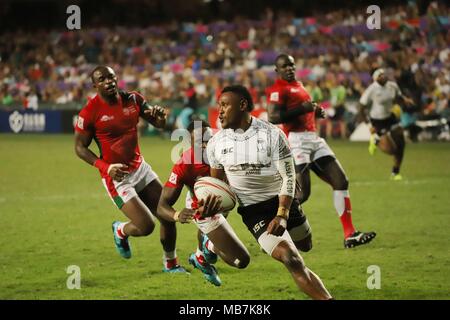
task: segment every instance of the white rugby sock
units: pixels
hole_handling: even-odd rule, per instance
[[[352,211],[350,199],[349,192],[348,190],[334,190],[333,195],[334,205],[337,213],[340,219],[344,232],[344,237],[346,238],[353,234],[356,231],[354,227],[352,222],[351,211]]]
[[[164,250],[164,255],[163,257],[164,261],[172,260],[177,258],[176,249],[170,252],[165,252]]]
[[[194,254],[198,257],[202,256],[203,258],[203,252],[198,248],[197,247],[196,254]]]
[[[345,213],[346,209],[346,207],[345,198],[349,198],[349,194],[348,190],[334,190],[333,193],[333,200],[335,209],[339,217],[340,217]]]
[[[176,248],[175,250],[170,252],[166,252],[164,251],[163,259],[163,263],[166,269],[171,269],[176,266],[178,265],[178,261],[176,253]]]
[[[211,240],[207,240],[206,244],[206,248],[210,251],[214,253],[215,253],[214,246],[214,245]]]
[[[116,235],[121,239],[123,239],[127,237],[127,236],[124,231],[124,228],[127,223],[120,223],[117,228],[117,230]]]

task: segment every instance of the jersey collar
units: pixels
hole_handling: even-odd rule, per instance
[[[297,80],[295,80],[291,82],[289,82],[281,78],[277,78],[276,83],[277,85],[284,86],[296,86],[300,85],[300,82]]]
[[[122,96],[119,91],[118,97],[118,101],[117,104],[112,104],[114,105],[109,104],[106,100],[103,99],[101,95],[97,93],[97,96],[103,104],[109,107],[112,107],[117,105],[119,106],[123,106],[123,101]]]

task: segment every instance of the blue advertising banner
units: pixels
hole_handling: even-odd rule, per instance
[[[62,111],[20,111],[16,110],[14,111],[0,111],[0,132],[25,133],[62,133]]]

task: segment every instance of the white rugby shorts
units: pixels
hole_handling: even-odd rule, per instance
[[[120,209],[128,201],[134,197],[141,191],[149,184],[153,181],[158,178],[157,174],[153,171],[150,165],[143,160],[138,169],[126,175],[123,180],[119,182],[114,180],[110,177],[104,178],[102,180],[103,184],[107,191],[111,199],[116,205]]]
[[[327,156],[331,156],[335,158],[335,154],[328,145],[323,138],[319,137],[315,132],[289,132],[288,139],[290,146],[294,159],[295,165],[308,164],[322,157]]]

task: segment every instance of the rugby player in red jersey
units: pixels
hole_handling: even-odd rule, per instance
[[[190,133],[192,147],[183,153],[181,157],[173,167],[171,174],[163,189],[159,203],[158,212],[165,218],[172,221],[183,223],[188,223],[193,220],[199,229],[198,236],[198,247],[196,253],[192,253],[188,262],[203,272],[205,279],[217,286],[221,286],[221,281],[213,264],[217,261],[217,254],[228,264],[237,268],[245,268],[251,259],[247,250],[225,218],[223,213],[216,213],[220,208],[220,201],[214,197],[207,198],[204,202],[197,199],[194,193],[194,185],[198,178],[211,175],[205,152],[207,142],[212,135],[212,130],[205,121],[194,121],[186,128]],[[176,211],[173,206],[179,198],[184,185],[189,189],[191,201],[181,211]]]
[[[308,200],[311,192],[310,169],[333,188],[333,199],[334,205],[344,230],[344,247],[349,248],[368,243],[376,236],[376,232],[360,232],[356,230],[352,222],[351,214],[352,210],[348,188],[349,182],[343,169],[333,152],[324,140],[316,134],[315,117],[325,117],[324,110],[312,101],[310,96],[303,86],[301,82],[297,81],[295,71],[296,67],[293,57],[286,54],[280,54],[276,59],[275,64],[278,77],[274,85],[267,89],[268,105],[268,115],[269,121],[275,124],[280,124],[287,137],[294,156],[297,180],[300,185],[300,191],[297,195],[301,204]]]
[[[97,66],[91,74],[91,79],[97,92],[96,96],[92,98],[80,112],[75,129],[75,152],[82,160],[98,168],[104,185],[111,199],[130,221],[124,222],[115,221],[112,226],[115,244],[121,256],[127,259],[131,257],[131,250],[128,239],[129,236],[137,237],[146,236],[152,233],[155,227],[155,215],[160,221],[160,239],[164,252],[164,272],[187,272],[184,268],[179,265],[176,254],[176,228],[175,223],[160,219],[157,210],[158,201],[162,190],[162,186],[156,174],[144,160],[139,148],[136,127],[140,116],[156,127],[161,128],[165,126],[166,116],[164,108],[157,106],[150,106],[138,92],[124,92],[118,90],[116,74],[112,68],[105,66]],[[96,142],[100,153],[99,157],[89,149],[92,139]]]

